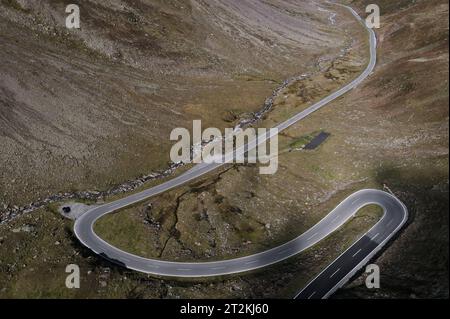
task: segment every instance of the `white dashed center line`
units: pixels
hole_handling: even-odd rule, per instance
[[[214,270],[222,270],[226,268],[227,267],[215,267],[210,269]]]
[[[359,249],[352,257],[354,257],[359,254],[362,250],[363,249]]]
[[[313,292],[308,298],[309,299],[311,299],[316,293],[317,292]]]
[[[277,253],[277,255],[281,255],[285,253],[291,249],[285,249]]]
[[[340,268],[336,270],[330,277],[330,279],[337,274],[340,270]]]
[[[340,216],[339,215],[335,217],[332,221],[332,223],[333,223],[338,220]]]

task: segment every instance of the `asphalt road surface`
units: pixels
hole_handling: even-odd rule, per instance
[[[260,253],[240,258],[211,262],[200,262],[196,263],[174,262],[144,258],[123,251],[109,244],[96,235],[93,229],[95,222],[103,216],[112,212],[137,203],[191,181],[226,164],[220,163],[207,164],[201,163],[179,176],[162,184],[113,202],[98,206],[87,212],[76,220],[74,227],[75,234],[81,243],[99,255],[126,268],[149,274],[172,277],[200,277],[217,276],[245,272],[271,265],[295,255],[316,244],[344,225],[358,210],[367,205],[374,204],[380,206],[384,211],[383,217],[376,225],[339,257],[301,291],[295,298],[326,298],[351,278],[353,274],[372,258],[406,222],[408,214],[406,207],[393,195],[377,190],[363,190],[355,193],[343,201],[321,221],[300,236],[282,245]],[[350,83],[320,101],[277,126],[279,132],[284,130],[341,96],[355,87],[370,75],[376,65],[376,48],[377,42],[375,34],[372,29],[367,29],[370,42],[370,61],[367,67],[361,75]],[[250,141],[247,145],[247,149],[251,149],[266,139],[261,139],[257,141]],[[347,7],[350,12],[366,27],[364,23],[353,9]],[[242,153],[244,149],[238,149],[236,153]]]

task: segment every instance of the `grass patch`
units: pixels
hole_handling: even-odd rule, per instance
[[[296,139],[289,145],[291,149],[301,149],[303,148],[311,142],[315,137],[321,133],[321,131],[315,131],[311,133],[304,135],[299,138]]]
[[[94,228],[95,232],[102,235],[101,236],[105,241],[109,242],[130,253],[138,255],[155,256],[156,254],[155,243],[151,241],[148,231],[145,226],[138,222],[131,212],[135,209],[131,208],[122,212],[119,214],[108,214],[95,223]]]

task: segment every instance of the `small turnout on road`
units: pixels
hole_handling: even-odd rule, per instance
[[[58,212],[64,217],[73,220],[75,220],[84,214],[91,209],[92,209],[96,206],[81,204],[83,203],[69,202],[68,202],[59,207]]]

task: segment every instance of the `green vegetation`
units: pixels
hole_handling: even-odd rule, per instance
[[[1,3],[6,6],[21,12],[28,13],[29,11],[21,6],[16,0],[1,0]]]
[[[292,147],[306,143],[319,127],[325,127],[335,136],[315,152],[287,152],[280,155],[280,171],[274,176],[260,176],[255,166],[237,166],[218,177],[215,173],[189,187],[183,187],[99,220],[95,227],[101,237],[122,248],[140,255],[167,259],[210,260],[246,255],[278,245],[297,236],[316,223],[350,193],[362,188],[390,188],[408,207],[411,218],[408,225],[375,262],[381,267],[385,280],[381,290],[368,292],[360,278],[337,294],[336,298],[361,297],[388,297],[413,298],[448,297],[448,89],[446,81],[448,74],[448,40],[424,47],[417,46],[424,40],[447,38],[448,2],[431,0],[420,1],[407,11],[385,19],[385,27],[377,31],[383,40],[379,66],[367,82],[280,135],[280,144]],[[81,245],[72,233],[72,222],[62,218],[53,205],[0,226],[0,297],[159,298],[240,298],[291,297],[379,219],[380,209],[373,206],[365,207],[346,225],[316,246],[284,262],[249,274],[206,279],[176,280],[154,278],[118,267],[100,258]],[[114,133],[120,132],[119,138],[93,143],[101,156],[94,157],[95,163],[107,169],[99,176],[95,166],[85,170],[75,166],[73,176],[54,169],[65,181],[74,179],[83,170],[81,181],[76,186],[81,189],[88,187],[102,188],[147,171],[155,162],[163,166],[165,158],[154,158],[165,145],[142,144],[136,139],[151,126],[160,127],[161,123],[177,124],[173,111],[193,118],[201,116],[222,126],[226,110],[255,109],[273,88],[272,84],[256,81],[182,78],[190,85],[189,91],[178,82],[166,91],[143,97],[131,95],[136,107],[144,105],[130,123],[153,109],[147,103],[169,106],[154,113],[171,115],[143,125],[131,125],[127,133],[110,124]],[[355,46],[345,58],[329,65],[347,72],[332,72],[340,77],[327,77],[319,73],[301,83],[296,83],[277,98],[274,109],[261,125],[268,127],[287,118],[359,74],[354,64],[364,67],[367,49],[364,44],[368,34],[344,18],[338,20],[354,40]],[[113,68],[109,65],[103,69],[110,74],[97,80],[103,87],[93,86],[93,92],[82,91],[89,99],[100,91],[113,97],[116,90],[121,100],[144,80],[136,74],[138,80],[117,77],[127,68]],[[79,264],[82,272],[81,290],[65,289],[65,266],[71,263]],[[191,101],[189,105],[173,106],[163,97],[176,95],[178,101]],[[103,115],[101,119],[114,118],[124,129],[118,106],[113,104],[114,116]],[[5,192],[16,194],[15,186],[29,193],[29,187],[10,185],[9,177],[5,183]],[[115,145],[113,157],[101,145]],[[69,83],[76,89],[84,88],[83,82]],[[168,136],[162,128],[151,136]],[[119,164],[107,160],[123,154]],[[122,80],[133,85],[122,92]],[[29,59],[25,58],[15,65],[26,66]],[[409,61],[426,56],[425,63]],[[4,54],[13,55],[8,49],[16,44],[10,42]],[[112,80],[120,84],[108,92]],[[40,53],[25,47],[20,52]],[[206,64],[198,63],[195,70],[202,70]],[[120,141],[127,141],[128,154]],[[40,169],[50,178],[49,170]],[[91,67],[79,62],[82,69]],[[22,179],[32,182],[41,178]],[[402,32],[394,31],[404,25]],[[124,194],[104,199],[111,200]],[[5,29],[13,34],[17,30]]]
[[[151,241],[148,231],[143,223],[145,221],[136,221],[136,220],[131,213],[130,208],[120,213],[112,214],[107,215],[95,224],[95,232],[99,234],[100,237],[126,251],[137,255],[154,257],[156,256],[155,252],[157,251],[156,243]]]

